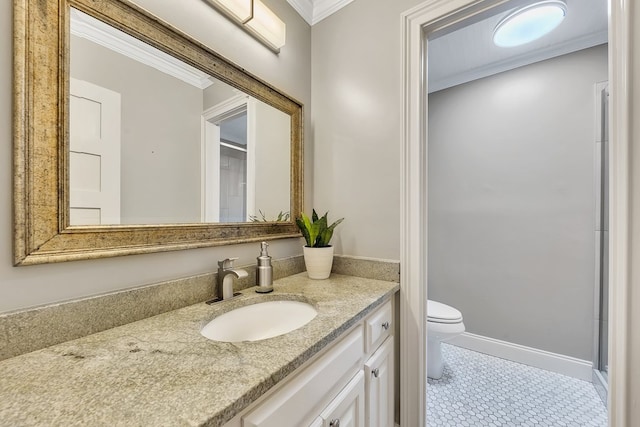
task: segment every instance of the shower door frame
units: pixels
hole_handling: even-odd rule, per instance
[[[594,314],[593,361],[592,380],[598,393],[606,403],[608,392],[608,371],[603,370],[603,341],[605,344],[606,362],[608,366],[608,327],[605,331],[603,326],[608,325],[609,307],[603,305],[603,301],[608,302],[608,275],[604,276],[609,271],[609,260],[607,247],[609,242],[604,239],[609,231],[608,187],[604,188],[609,180],[608,153],[609,141],[608,110],[609,84],[608,80],[595,84],[595,111],[594,118],[596,122],[595,143],[596,151],[594,155],[594,171],[596,179],[594,189],[596,196],[595,212],[596,216],[596,238],[595,243],[596,275],[594,285]]]
[[[403,426],[426,426],[426,335],[427,223],[427,107],[427,34],[505,3],[509,0],[428,0],[401,15],[402,44],[401,226],[400,333],[400,418]],[[608,402],[610,427],[629,426],[628,399],[628,328],[629,310],[626,303],[632,286],[629,277],[629,237],[630,139],[632,122],[630,117],[631,61],[631,4],[622,0],[609,0],[609,76],[611,99],[609,115],[610,133],[610,171],[609,192],[610,196],[609,307],[609,359],[610,365]]]

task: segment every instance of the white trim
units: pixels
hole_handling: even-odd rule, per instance
[[[424,266],[426,258],[426,190],[423,173],[426,169],[426,151],[422,150],[424,136],[420,114],[424,114],[424,83],[422,79],[424,60],[422,42],[422,25],[425,21],[420,8],[402,14],[402,81],[403,91],[402,114],[401,192],[400,299],[400,419],[403,426],[425,426],[426,386],[425,382],[426,368],[426,326],[424,321],[426,312],[425,302],[427,297],[423,279],[426,275]]]
[[[534,63],[602,44],[607,43],[608,37],[607,31],[604,31],[585,35],[553,46],[527,52],[517,56],[513,56],[500,61],[495,62],[458,73],[433,81],[429,82],[429,93],[434,92],[496,74]]]
[[[426,146],[426,73],[423,60],[425,53],[422,48],[424,25],[442,22],[463,9],[477,6],[486,8],[505,2],[501,0],[430,0],[402,14],[402,115],[401,198],[401,261],[400,320],[400,362],[401,402],[400,415],[403,426],[425,426],[425,412],[426,392],[423,379],[426,364],[424,347],[426,290],[422,284],[426,282],[426,182],[427,171]],[[627,305],[631,284],[628,276],[629,260],[629,144],[631,131],[630,108],[631,71],[631,2],[624,0],[610,0],[609,46],[610,116],[610,276],[609,373],[609,427],[625,427],[631,425],[629,417],[629,390],[631,382],[628,357],[629,323],[629,309]],[[474,14],[468,8],[465,15]],[[455,18],[467,18],[460,13]]]
[[[256,210],[256,173],[257,161],[256,146],[258,137],[257,132],[257,99],[248,96],[246,107],[247,111],[247,145],[246,196],[246,209],[247,221],[251,221],[251,216],[255,216],[259,213]]]
[[[492,338],[466,332],[446,342],[454,345],[482,353],[530,366],[558,373],[582,380],[591,382],[593,366],[591,361],[584,360],[569,356],[550,352]]]
[[[203,90],[213,83],[208,75],[176,58],[161,51],[109,25],[75,9],[71,8],[71,34],[81,37],[149,66],[159,71],[177,78],[184,82]]]
[[[219,201],[219,186],[214,186],[210,184],[220,182],[220,151],[217,145],[220,140],[220,133],[219,126],[207,120],[203,114],[201,120],[202,126],[201,143],[201,222],[219,222],[219,214],[220,210]]]
[[[215,105],[203,111],[201,121],[202,125],[201,146],[201,217],[203,222],[219,222],[219,211],[220,213],[219,198],[220,188],[210,183],[220,183],[220,151],[219,147],[220,139],[218,122],[233,116],[246,109],[248,95],[239,94]]]
[[[312,25],[314,25],[347,5],[354,0],[315,0],[313,4],[313,18]]]
[[[313,12],[314,8],[312,0],[287,0],[287,1],[309,25],[313,25]]]
[[[286,0],[309,25],[314,25],[329,16],[341,9],[353,1],[354,0]]]
[[[257,100],[245,94],[239,94],[209,108],[202,113],[201,162],[201,217],[204,222],[219,222],[219,186],[213,186],[209,183],[220,182],[220,154],[219,145],[226,145],[220,142],[219,129],[219,123],[244,111],[247,116],[247,159],[246,208],[247,216],[246,221],[250,221],[250,216],[255,215],[256,147],[257,136],[256,123]]]
[[[424,27],[428,24],[434,26],[462,9],[478,3],[478,0],[429,0],[401,15],[402,41],[402,109],[401,200],[401,232],[400,321],[400,419],[403,426],[426,426],[426,324],[427,278],[427,159],[427,107],[426,52]]]
[[[205,120],[210,121],[221,121],[232,116],[236,115],[238,111],[243,109],[247,103],[249,96],[245,94],[238,94],[203,111],[202,115]]]
[[[609,177],[609,203],[610,207],[609,226],[609,355],[608,390],[609,426],[620,427],[633,425],[629,415],[629,392],[631,381],[628,356],[629,324],[629,311],[628,302],[631,291],[631,282],[628,275],[629,269],[629,235],[630,147],[629,149],[632,121],[630,116],[631,70],[632,53],[631,24],[631,8],[638,5],[622,0],[610,0],[609,31],[609,80],[610,84],[609,137],[610,170]]]

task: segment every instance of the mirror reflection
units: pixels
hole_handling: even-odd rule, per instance
[[[291,119],[289,115],[224,83],[177,59],[77,10],[72,9],[70,42],[69,167],[70,225],[133,224],[163,224],[213,222],[229,223],[253,221],[275,221],[290,211]]]

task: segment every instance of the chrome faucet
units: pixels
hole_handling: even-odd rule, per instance
[[[239,258],[229,258],[218,262],[217,283],[217,295],[219,300],[224,300],[234,296],[233,289],[233,277],[240,279],[248,276],[247,270],[241,269],[233,269],[233,262]]]

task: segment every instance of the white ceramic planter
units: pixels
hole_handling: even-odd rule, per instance
[[[331,272],[333,259],[334,250],[333,246],[319,248],[315,248],[304,246],[303,249],[305,264],[309,278],[314,279],[324,279],[328,278]]]

